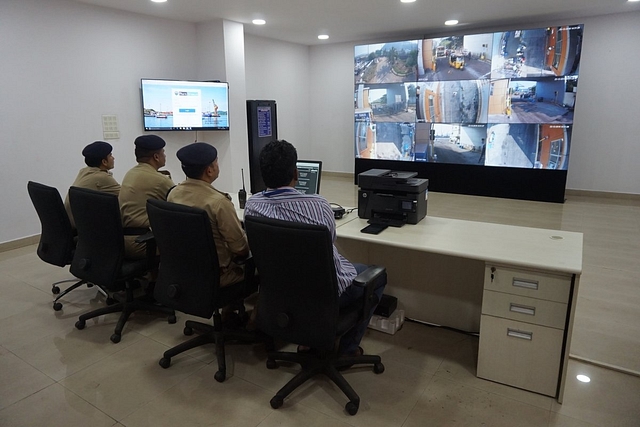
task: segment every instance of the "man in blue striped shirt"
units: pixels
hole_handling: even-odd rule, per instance
[[[298,173],[296,168],[297,152],[294,146],[285,140],[271,142],[262,149],[259,160],[263,180],[268,189],[254,195],[247,201],[245,208],[245,216],[257,216],[316,225],[322,225],[328,228],[331,234],[333,242],[337,239],[334,215],[329,203],[326,199],[319,195],[305,195],[294,188],[298,178]],[[364,290],[351,284],[357,274],[365,270],[368,266],[361,264],[353,264],[340,255],[334,243],[333,248],[333,257],[337,275],[339,299],[340,306],[346,306],[361,298]],[[356,356],[362,354],[362,350],[359,346],[371,316],[343,336],[340,342],[339,355],[352,355]],[[384,284],[374,291],[380,300],[383,292]]]

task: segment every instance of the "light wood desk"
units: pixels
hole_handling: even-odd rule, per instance
[[[450,219],[426,216],[420,223],[399,228],[389,227],[377,236],[359,232],[368,224],[354,212],[339,222],[337,247],[350,261],[386,266],[388,274],[388,284],[385,293],[396,296],[407,317],[480,334],[477,376],[554,397],[562,402],[579,280],[582,269],[583,234],[579,233]]]

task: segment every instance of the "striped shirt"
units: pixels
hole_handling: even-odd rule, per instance
[[[336,234],[334,214],[327,200],[318,195],[306,195],[291,187],[282,187],[276,190],[269,190],[255,194],[247,200],[244,212],[246,216],[257,216],[315,225],[323,225],[329,229],[333,243],[333,257],[337,275],[339,295],[350,285],[357,274],[353,264],[341,255],[335,246]]]

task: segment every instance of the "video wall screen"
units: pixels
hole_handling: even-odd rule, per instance
[[[572,128],[578,83],[581,47],[584,26],[575,25],[423,39],[355,46],[354,63],[354,149],[356,158],[492,166],[518,168],[567,170],[570,153]]]

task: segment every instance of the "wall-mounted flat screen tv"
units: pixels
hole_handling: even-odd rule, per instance
[[[371,159],[536,169],[567,170],[569,160],[583,30],[583,24],[479,34],[462,35],[355,46],[354,67],[354,149],[356,159]]]
[[[229,98],[228,83],[213,81],[165,80],[161,79],[141,79],[141,87],[143,118],[143,126],[145,131],[202,131],[229,130]]]

